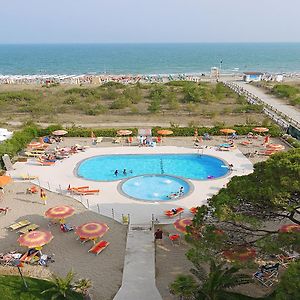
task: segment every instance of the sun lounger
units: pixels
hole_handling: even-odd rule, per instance
[[[292,255],[288,255],[280,254],[281,255],[276,255],[276,257],[278,260],[281,266],[284,266],[282,267],[287,268],[290,263],[293,262],[297,259],[297,256]]]
[[[102,142],[103,141],[103,137],[97,137],[96,142],[97,144]]]
[[[27,263],[31,263],[39,252],[38,250],[36,251],[30,255],[29,256],[27,251],[24,255],[23,253],[23,255],[20,259],[21,262]]]
[[[33,180],[39,178],[37,176],[29,175],[30,174],[24,175],[26,174],[21,174],[20,177],[22,180]]]
[[[114,138],[113,143],[120,144],[122,140],[122,139],[123,138],[119,137],[115,139]]]
[[[257,271],[257,272],[253,274],[253,278],[257,280],[263,285],[267,287],[269,287],[273,285],[275,281],[278,276],[278,271],[275,271],[271,273],[261,272],[263,271]]]
[[[6,208],[0,208],[0,213],[4,213],[4,215],[6,215],[7,211],[8,213],[9,207],[4,207]]]
[[[169,239],[171,242],[174,247],[176,242],[179,244],[180,244],[180,235],[178,234],[171,234],[170,236],[169,234]]]
[[[29,225],[31,222],[27,220],[22,220],[22,221],[15,223],[9,226],[8,225],[8,229],[12,230],[13,231]]]
[[[83,186],[79,187],[68,187],[67,190],[71,191],[84,190],[88,190],[89,188],[89,186]]]
[[[195,215],[197,213],[198,209],[198,207],[193,207],[189,209],[190,212]]]
[[[75,193],[81,195],[90,195],[97,194],[101,191],[99,189],[95,190],[85,190],[82,189],[78,190],[74,190]]]
[[[100,241],[93,246],[93,247],[88,250],[88,252],[89,252],[93,253],[97,255],[103,251],[110,243],[106,241],[102,240]]]
[[[33,231],[39,228],[39,225],[35,224],[31,224],[19,230],[18,233],[23,234],[27,233],[31,231]]]
[[[180,214],[184,211],[184,210],[185,209],[180,207],[176,209],[176,213],[175,214],[172,210],[168,210],[164,212],[165,215],[171,218],[172,218],[179,215]]]
[[[38,193],[38,189],[36,186],[32,186],[25,191],[29,194],[33,194]]]
[[[38,157],[42,154],[41,153],[37,153],[26,151],[24,154],[29,157]]]

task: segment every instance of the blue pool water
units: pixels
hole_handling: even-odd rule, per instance
[[[161,155],[105,155],[93,157],[82,162],[77,169],[77,175],[89,180],[104,181],[114,181],[141,175],[154,174],[159,174],[172,175],[195,180],[203,180],[221,177],[227,174],[228,170],[223,161],[212,156],[193,154],[163,154]],[[115,170],[118,170],[118,176],[114,174]],[[126,169],[126,174],[122,174],[124,169]]]
[[[147,175],[143,176],[139,176],[131,178],[127,180],[122,184],[121,189],[123,193],[135,199],[147,201],[161,201],[176,200],[181,199],[184,195],[188,194],[190,190],[190,186],[188,182],[180,178],[175,177],[166,175]],[[181,186],[183,192],[179,193]]]

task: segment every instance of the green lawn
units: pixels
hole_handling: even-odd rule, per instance
[[[52,284],[48,281],[31,278],[25,278],[26,281],[29,288],[27,291],[24,287],[21,277],[17,276],[0,276],[0,299],[11,300],[49,300],[51,299],[50,295],[45,294],[41,294],[41,292],[49,288]],[[74,296],[72,296],[72,300],[82,300],[83,298],[81,294],[74,293]]]

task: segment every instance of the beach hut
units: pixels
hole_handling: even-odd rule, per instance
[[[243,75],[243,80],[246,82],[257,82],[262,80],[263,74],[264,73],[258,72],[244,72]]]

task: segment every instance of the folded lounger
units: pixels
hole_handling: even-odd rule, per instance
[[[8,229],[12,230],[13,231],[21,228],[26,226],[30,224],[31,222],[27,220],[20,220],[22,221],[13,224],[9,226],[8,225]]]
[[[28,231],[33,231],[39,228],[39,225],[35,224],[31,224],[19,230],[18,233],[23,234],[30,232]]]
[[[171,218],[176,216],[183,212],[184,210],[184,208],[180,207],[175,210],[177,210],[175,214],[174,213],[172,210],[168,210],[164,212],[165,215]]]
[[[100,241],[93,246],[93,247],[88,250],[88,252],[89,252],[93,253],[97,255],[103,251],[110,243],[106,241],[102,240]]]

